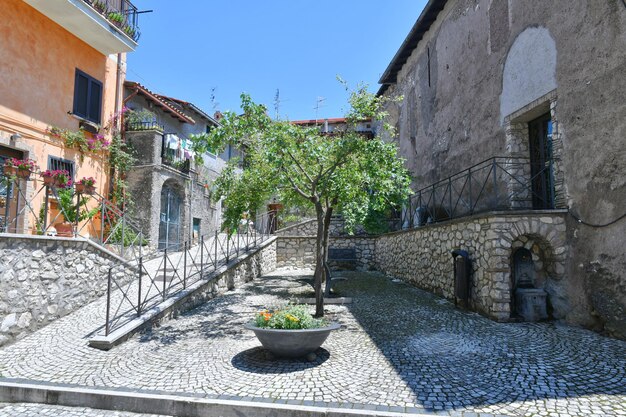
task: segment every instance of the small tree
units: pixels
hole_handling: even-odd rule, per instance
[[[225,113],[220,126],[209,133],[192,137],[199,155],[209,149],[223,149],[229,143],[245,152],[245,164],[242,170],[237,170],[237,164],[231,162],[216,181],[217,197],[225,197],[224,227],[229,230],[236,230],[244,212],[254,213],[273,196],[278,195],[285,205],[314,206],[317,221],[316,258],[314,281],[317,317],[323,316],[324,310],[322,285],[326,277],[325,266],[328,258],[329,228],[333,213],[341,213],[345,221],[347,230],[352,231],[357,224],[367,223],[368,216],[380,215],[391,207],[398,207],[408,197],[410,180],[402,159],[398,158],[396,145],[376,138],[368,138],[356,131],[357,122],[372,118],[372,122],[381,120],[385,115],[382,109],[384,99],[368,93],[365,85],[350,93],[350,107],[345,128],[330,135],[322,133],[318,127],[302,127],[286,121],[271,120],[265,106],[254,103],[248,95],[241,94],[243,114]]]

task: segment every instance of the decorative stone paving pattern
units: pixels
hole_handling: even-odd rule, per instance
[[[167,417],[148,414],[142,414],[113,411],[100,410],[78,407],[64,407],[40,404],[0,404],[0,417]]]
[[[473,313],[456,310],[452,304],[431,294],[377,274],[356,272],[342,273],[348,280],[336,282],[338,294],[353,297],[353,303],[345,306],[327,305],[328,316],[342,324],[342,329],[331,334],[315,362],[292,360],[269,360],[253,335],[241,327],[261,308],[295,297],[311,296],[308,276],[283,270],[249,283],[149,332],[136,336],[107,353],[86,347],[86,335],[102,322],[103,302],[92,304],[21,341],[0,351],[0,374],[5,377],[74,384],[190,393],[213,398],[236,399],[323,406],[465,416],[481,415],[544,416],[626,416],[626,342],[603,337],[582,329],[549,323],[533,324],[500,324]]]

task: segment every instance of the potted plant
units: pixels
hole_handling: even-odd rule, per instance
[[[43,182],[45,186],[53,186],[54,182],[54,175],[55,171],[51,170],[47,170],[40,173],[41,177],[43,178]]]
[[[30,178],[30,174],[38,169],[38,167],[34,161],[29,159],[24,159],[10,158],[5,161],[4,170],[4,174],[7,176],[16,176],[19,178],[28,179]]]
[[[75,189],[78,194],[82,194],[93,195],[95,192],[95,186],[96,180],[92,177],[83,177],[82,179],[75,183]]]
[[[57,188],[65,189],[71,187],[73,182],[72,182],[70,174],[67,170],[56,170],[52,172],[53,182],[53,186]]]
[[[79,197],[79,202],[77,203],[75,199],[73,190],[68,188],[64,188],[59,190],[58,191],[57,202],[63,218],[63,222],[57,223],[54,226],[57,232],[57,236],[66,237],[73,237],[73,225],[80,222],[93,218],[99,211],[98,207],[90,210],[84,209],[87,197]]]
[[[109,12],[107,16],[108,20],[110,21],[114,24],[119,27],[121,27],[124,19],[124,15],[122,13],[116,12]]]
[[[265,310],[256,314],[254,323],[246,324],[245,328],[253,331],[265,349],[277,356],[291,358],[305,357],[309,360],[313,360],[317,357],[314,352],[322,345],[332,330],[337,330],[340,326],[336,323],[331,323],[324,319],[315,319],[309,312],[307,306],[290,304],[284,307],[272,310]]]

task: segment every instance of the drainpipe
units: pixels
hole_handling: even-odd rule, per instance
[[[116,82],[115,94],[114,115],[117,115],[120,111],[120,93],[122,78],[122,53],[117,53],[117,59]],[[111,199],[113,195],[114,187],[114,182],[115,168],[112,166],[110,166],[109,174],[110,178],[109,189],[109,199]],[[113,129],[119,129],[121,133],[121,118],[116,122],[120,124],[119,126],[114,126]]]

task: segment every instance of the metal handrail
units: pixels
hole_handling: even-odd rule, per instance
[[[138,261],[138,268],[130,270],[123,265],[116,265],[108,270],[106,317],[103,329],[106,336],[135,318],[169,298],[174,296],[199,281],[212,279],[211,274],[220,267],[228,265],[234,257],[253,250],[271,236],[272,224],[276,222],[276,212],[269,212],[255,216],[255,221],[247,221],[231,234],[217,233],[201,236],[196,245],[191,241],[186,241],[181,245],[167,247],[159,257],[146,262],[141,256]]]
[[[555,209],[553,166],[552,158],[547,159],[543,166],[533,166],[530,157],[492,157],[418,190],[408,199],[399,215],[390,221],[390,230],[406,229],[483,212],[499,210],[516,210]]]
[[[73,219],[71,237],[86,238],[130,262],[136,264],[138,258],[150,254],[146,249],[147,243],[143,237],[142,229],[127,213],[118,208],[115,204],[96,192],[90,194],[77,192],[72,189],[72,213],[68,212],[68,208],[58,204],[58,212],[52,216],[50,206],[53,201],[59,201],[61,188],[45,183],[30,194],[28,185],[31,179],[6,177],[2,179],[8,184],[7,200],[5,204],[1,231],[5,233],[24,233],[28,232],[43,235],[57,235],[59,231],[53,229],[57,221],[68,219]],[[79,213],[89,213],[93,215],[81,221]]]

